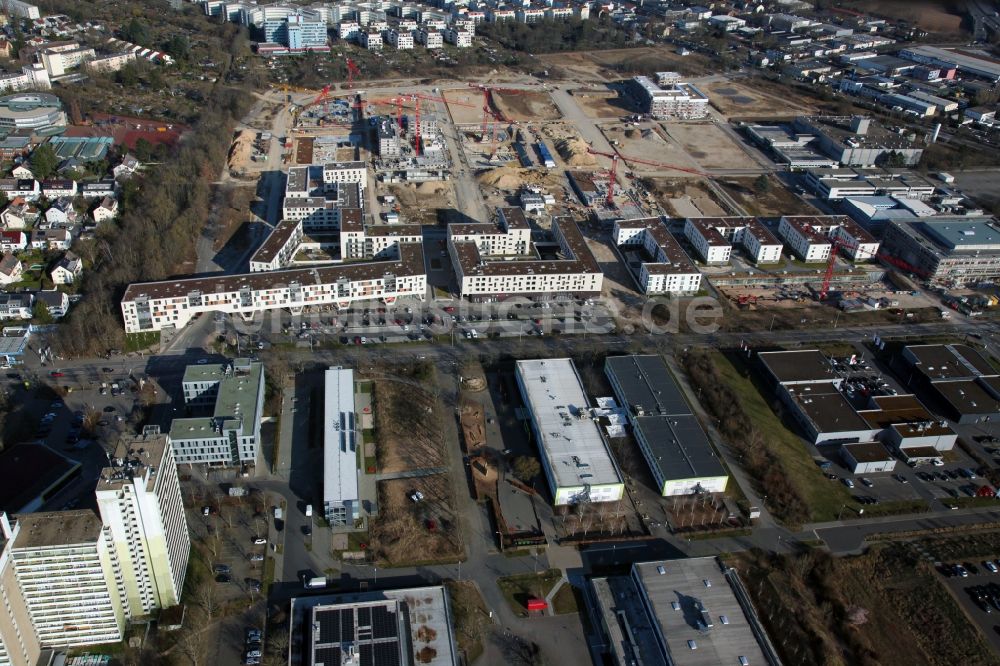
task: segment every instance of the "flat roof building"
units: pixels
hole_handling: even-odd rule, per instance
[[[358,426],[355,411],[353,370],[333,366],[325,371],[325,386],[323,428],[324,443],[323,466],[323,504],[325,520],[332,526],[352,526],[360,516],[360,507],[358,473],[359,458],[358,449]]]
[[[615,221],[613,231],[614,242],[620,248],[641,251],[645,260],[640,262],[638,275],[633,274],[642,291],[649,295],[675,293],[689,293],[699,291],[703,276],[660,218],[650,217],[635,219],[621,219]]]
[[[540,453],[542,465],[556,505],[590,502],[618,501],[623,497],[624,487],[621,472],[597,423],[591,418],[590,407],[583,385],[572,361],[563,359],[521,360],[516,363],[516,379],[529,415],[532,431]]]
[[[717,454],[662,357],[654,355],[608,357],[605,361],[605,371],[619,403],[626,409],[633,434],[656,482],[658,491],[664,496],[684,495],[702,492],[723,492],[728,482],[728,475]]]
[[[886,229],[883,243],[886,251],[911,266],[912,271],[932,281],[948,285],[959,285],[1000,278],[1000,226],[994,218],[983,216],[941,216],[932,218],[890,220]]]
[[[756,665],[779,666],[781,662],[735,569],[728,568],[713,556],[637,563],[633,564],[629,575],[592,579],[594,611],[600,622],[606,652],[610,653],[610,663],[683,666]]]
[[[672,117],[683,119],[703,118],[708,112],[708,97],[692,84],[679,82],[670,77],[660,77],[658,84],[645,76],[636,76],[630,82],[629,89],[633,96],[639,101],[642,112],[648,114],[655,119],[661,119]]]
[[[948,345],[933,344],[929,345],[911,345],[904,348],[899,356],[904,367],[903,372],[908,372],[907,384],[925,389],[942,405],[948,417],[961,424],[993,420],[1000,417],[1000,375],[978,351],[967,345],[956,344]]]

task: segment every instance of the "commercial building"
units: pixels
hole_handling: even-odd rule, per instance
[[[68,122],[60,99],[55,95],[44,93],[22,93],[0,97],[0,131],[9,131],[21,129],[29,130],[41,134],[51,134],[63,132]]]
[[[443,586],[422,587],[333,595],[299,597],[291,599],[290,616],[289,663],[334,666],[351,664],[398,665],[419,663],[431,666],[457,666],[461,663],[456,645],[449,595]]]
[[[99,518],[90,509],[22,514],[12,523],[6,514],[0,514],[3,542],[0,557],[0,589],[4,602],[0,608],[0,635],[10,663],[20,666],[35,666],[43,648],[75,648],[122,641],[126,612],[121,599],[109,538]]]
[[[476,236],[483,236],[482,248],[493,252],[495,248],[491,240],[506,231],[516,238],[510,242],[516,246],[523,231],[520,225],[525,218],[506,213],[500,228],[489,225],[460,225],[459,234],[448,239],[448,248],[460,287],[461,297],[476,301],[492,301],[517,296],[550,298],[554,296],[588,298],[600,295],[603,282],[603,274],[576,222],[568,219],[557,219],[552,222],[552,242],[545,245],[536,245],[542,258],[535,257],[519,259],[495,258],[484,255]]]
[[[605,361],[605,371],[619,404],[625,407],[633,435],[653,475],[658,491],[664,496],[724,492],[729,476],[661,355],[607,357]]]
[[[95,490],[98,509],[114,553],[124,592],[122,601],[131,617],[139,617],[180,603],[190,550],[188,530],[173,450],[167,436],[154,426],[147,428],[141,436],[124,436],[109,457],[109,466],[102,470]]]
[[[886,229],[883,242],[886,252],[908,264],[913,272],[934,282],[959,285],[991,280],[1000,276],[1000,227],[994,218],[979,216],[939,216],[932,218],[890,221]]]
[[[260,22],[254,25],[264,45],[280,45],[286,48],[288,53],[302,53],[312,51],[329,52],[326,23],[315,16],[314,12],[305,10],[289,13],[265,14]]]
[[[947,49],[926,45],[920,45],[906,48],[899,52],[899,56],[919,63],[928,64],[940,68],[953,68],[963,73],[983,78],[995,83],[1000,81],[1000,62],[993,58],[979,52],[962,49]]]
[[[896,160],[896,166],[913,166],[918,163],[922,154],[922,148],[905,136],[891,132],[879,124],[866,117],[800,116],[795,119],[794,128],[799,133],[813,136],[818,149],[844,166],[871,166]]]
[[[251,257],[249,264],[249,270],[253,272],[277,270],[289,266],[297,248],[304,238],[302,221],[293,220],[283,220],[276,225],[270,235]]]
[[[587,396],[571,359],[546,359],[542,360],[521,360],[516,363],[516,379],[528,413],[535,441],[539,449],[543,469],[556,506],[585,502],[608,502],[622,499],[624,491],[622,475],[598,424],[592,419]]]
[[[632,664],[667,664],[673,666],[763,665],[780,666],[781,662],[736,571],[713,557],[702,557],[634,563],[628,575],[591,579],[594,616],[599,617],[605,663],[621,666]]]
[[[729,263],[733,244],[738,244],[755,264],[780,263],[783,246],[781,242],[767,227],[762,221],[754,217],[706,217],[704,218],[686,218],[684,225],[685,236],[706,263]]]
[[[700,272],[669,231],[660,218],[616,219],[613,230],[614,243],[623,251],[639,251],[643,256],[639,268],[638,275],[633,274],[643,292],[649,295],[696,292],[700,289],[702,276]]]
[[[941,457],[941,452],[951,450],[957,441],[957,434],[947,423],[932,415],[928,409],[913,395],[891,395],[887,396],[872,396],[866,409],[859,410],[858,414],[872,426],[881,428],[880,439],[883,443],[896,451],[907,461],[918,459],[925,460]]]
[[[325,518],[329,525],[336,527],[353,525],[360,516],[360,500],[358,476],[359,457],[358,446],[358,426],[355,411],[353,370],[335,367],[325,370],[325,383],[323,429],[324,442],[323,455],[323,508]]]
[[[255,462],[259,453],[261,420],[264,397],[264,364],[246,359],[236,359],[227,364],[201,364],[187,366],[182,383],[187,407],[191,410],[199,410],[211,406],[211,416],[199,416],[173,419],[170,429],[170,439],[177,464],[187,464],[237,465]]]
[[[847,168],[820,168],[808,170],[804,179],[806,185],[823,199],[836,200],[852,197],[882,195],[923,199],[933,195],[936,189],[936,185],[921,175],[909,172],[892,172],[877,170],[859,170]]]
[[[708,97],[692,84],[661,78],[659,86],[646,76],[636,76],[631,81],[628,89],[640,105],[640,110],[655,119],[663,119],[671,117],[686,119],[702,118],[708,114]]]
[[[906,377],[907,385],[926,392],[942,405],[947,416],[955,422],[963,424],[991,421],[1000,418],[1000,375],[980,353],[970,346],[957,344],[953,345],[930,344],[926,345],[911,345],[904,348],[899,356],[900,372]]]

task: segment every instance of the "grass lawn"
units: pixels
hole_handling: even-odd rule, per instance
[[[483,638],[491,624],[488,610],[477,587],[473,583],[465,581],[447,581],[445,585],[451,601],[451,609],[458,647],[466,655],[465,663],[473,664],[483,652]]]
[[[740,396],[744,408],[754,425],[758,428],[766,443],[781,460],[790,477],[791,482],[805,499],[808,505],[811,522],[835,520],[839,511],[844,505],[855,506],[846,487],[842,484],[826,479],[805,447],[803,441],[786,427],[770,407],[751,379],[744,377],[721,352],[712,352],[713,359],[720,374],[728,385]]]
[[[126,334],[125,348],[124,352],[133,352],[147,349],[160,341],[160,331],[146,331],[148,332],[132,333]]]
[[[497,579],[497,584],[512,611],[519,616],[527,617],[527,599],[536,598],[544,599],[556,583],[561,579],[562,575],[560,571],[555,569],[551,569],[537,574],[521,574]]]
[[[578,594],[577,590],[571,584],[567,582],[556,592],[552,599],[552,606],[554,613],[558,615],[575,613],[579,612]]]

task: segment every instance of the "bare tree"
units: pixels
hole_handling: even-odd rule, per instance
[[[219,604],[215,596],[213,584],[209,583],[201,586],[198,590],[196,598],[197,605],[202,610],[205,615],[206,623],[210,623],[219,611]]]
[[[200,632],[194,631],[190,631],[177,643],[177,648],[190,662],[191,666],[200,666],[205,663],[205,652],[204,637]]]

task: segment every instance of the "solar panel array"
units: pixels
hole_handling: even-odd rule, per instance
[[[384,603],[379,604],[341,607],[316,608],[314,619],[319,625],[319,635],[313,646],[313,663],[326,666],[339,665],[349,645],[354,644],[361,666],[401,666],[401,650],[399,633],[398,608],[395,603]]]

